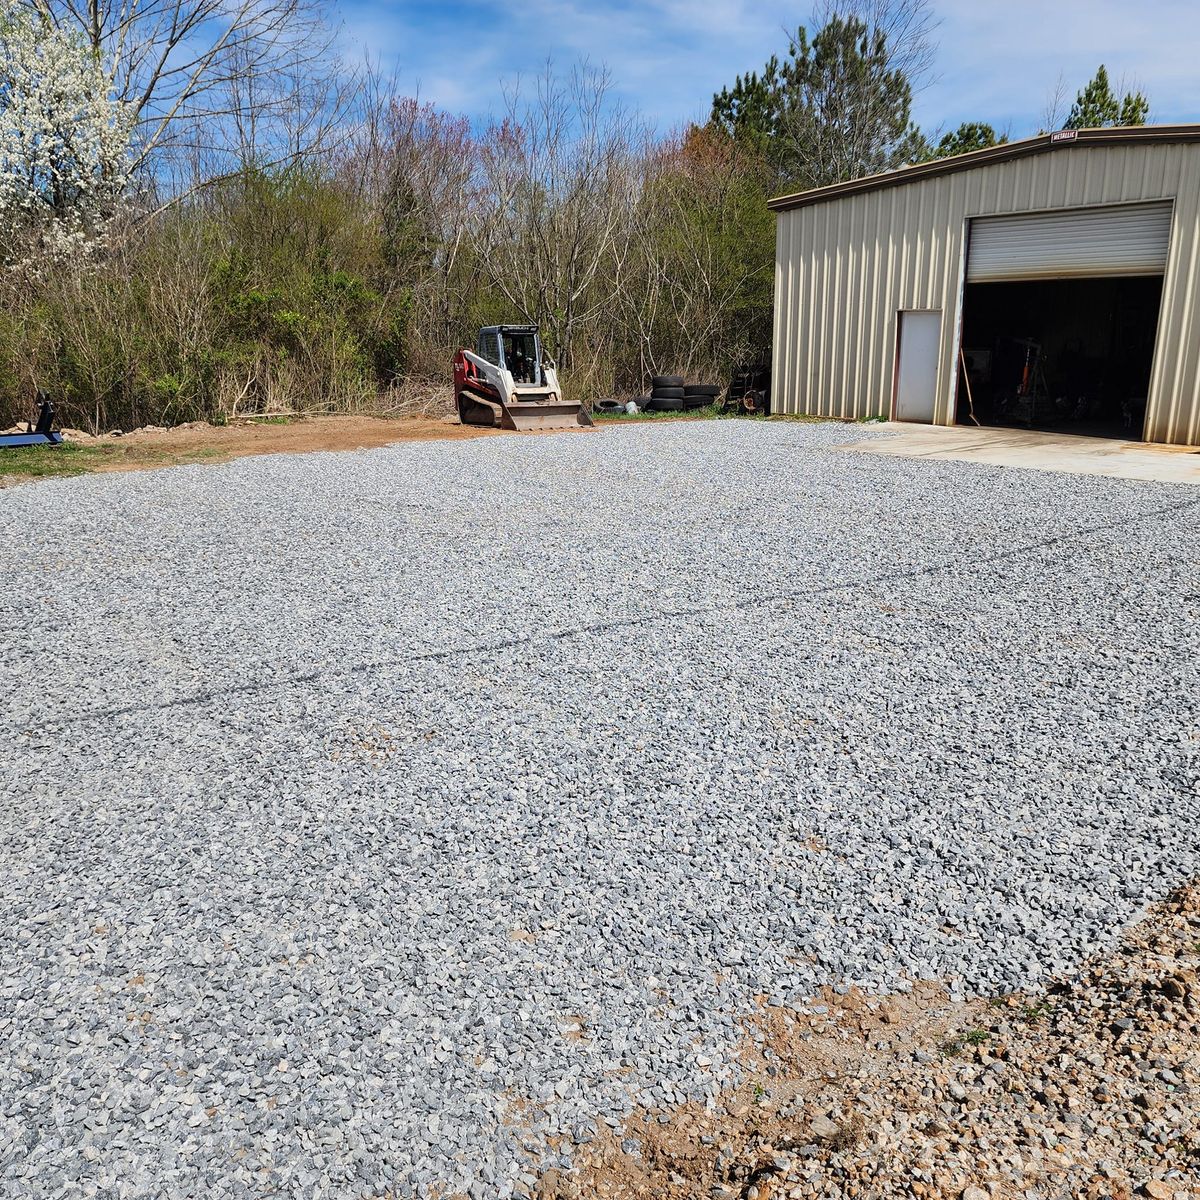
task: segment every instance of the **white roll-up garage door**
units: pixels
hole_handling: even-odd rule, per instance
[[[967,277],[968,283],[1031,279],[1163,274],[1165,269],[1172,213],[1171,201],[1109,207],[978,218],[971,220]]]

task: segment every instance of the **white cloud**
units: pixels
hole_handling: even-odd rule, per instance
[[[617,0],[529,0],[518,6],[361,0],[345,12],[347,41],[399,66],[402,83],[436,103],[478,118],[502,106],[502,83],[538,71],[549,56],[564,69],[583,58],[610,68],[615,94],[663,129],[707,116],[712,94],[746,71],[760,68],[770,55],[786,51],[786,31],[804,19],[804,10],[778,0]],[[935,80],[917,99],[916,114],[923,127],[953,127],[963,120],[985,120],[1020,137],[1036,131],[1060,73],[1071,98],[1103,61],[1113,76],[1148,91],[1154,121],[1200,119],[1200,75],[1194,63],[1200,36],[1200,7],[1182,0],[1149,0],[1136,7],[1117,0],[937,0],[939,46]]]
[[[919,102],[919,114],[928,123],[983,119],[998,125],[1011,124],[1016,137],[1037,131],[1050,95],[1061,75],[1068,92],[1068,104],[1103,61],[1114,80],[1145,89],[1152,102],[1152,120],[1165,122],[1200,118],[1200,76],[1195,69],[1195,48],[1200,38],[1200,8],[1177,0],[1160,0],[1135,6],[1113,0],[1012,0],[1003,6],[960,0],[942,2],[938,63],[941,79]]]

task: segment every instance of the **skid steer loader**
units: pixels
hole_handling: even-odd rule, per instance
[[[537,329],[532,326],[505,325],[480,328],[474,352],[461,348],[454,359],[454,390],[460,420],[465,424],[497,427],[513,430],[555,430],[594,426],[593,420],[580,403],[564,400],[553,363],[544,355]]]

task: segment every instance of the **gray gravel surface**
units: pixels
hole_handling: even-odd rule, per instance
[[[1073,965],[1178,882],[1198,873],[1200,492],[1181,487],[847,454],[845,427],[725,423],[625,427],[595,435],[496,438],[44,482],[0,493],[5,702],[0,715],[0,1197],[513,1196],[528,1191],[551,1134],[585,1142],[631,1106],[710,1098],[730,1075],[740,1021],[760,995],[799,1006],[825,983],[895,989],[912,977],[948,977],[963,991],[1013,990]]]

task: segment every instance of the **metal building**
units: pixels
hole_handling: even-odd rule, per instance
[[[849,418],[880,416],[942,424],[970,421],[1200,445],[1200,125],[1065,131],[775,199],[777,233],[772,390],[772,411]]]

